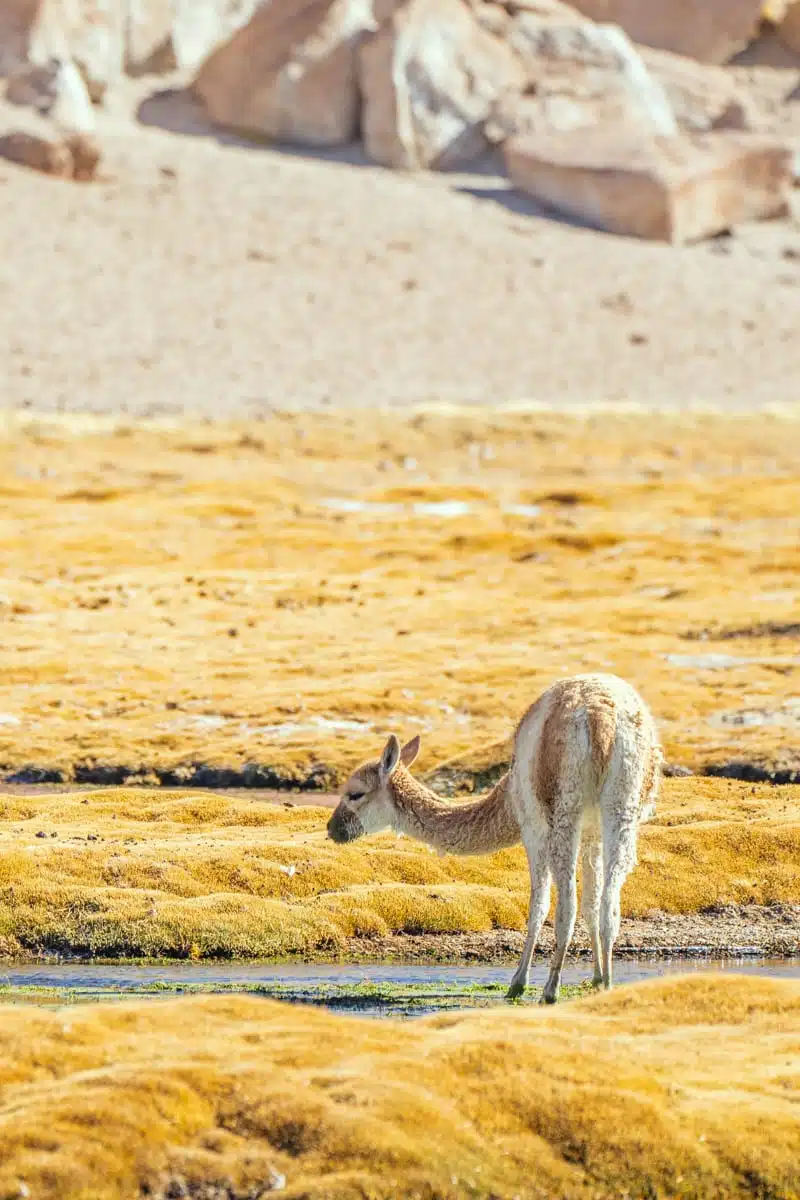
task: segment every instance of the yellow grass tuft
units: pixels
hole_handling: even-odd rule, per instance
[[[225,1180],[237,1196],[285,1176],[285,1197],[336,1200],[363,1198],[562,1197],[566,1200],[618,1196],[796,1197],[800,1189],[800,1123],[795,1109],[800,1083],[800,983],[707,975],[640,984],[550,1010],[499,1010],[438,1016],[411,1023],[367,1021],[242,997],[95,1005],[55,1012],[6,1009],[0,1029],[0,1197],[29,1194],[41,1200],[129,1200],[146,1190],[161,1196],[170,1179],[192,1187]]]
[[[305,954],[344,947],[349,939],[396,933],[453,933],[525,928],[529,890],[527,865],[521,847],[485,857],[440,857],[421,844],[386,833],[342,848],[325,839],[325,808],[282,808],[257,799],[234,799],[205,793],[113,789],[81,794],[0,797],[0,954],[45,949],[107,956],[264,957]],[[640,832],[639,863],[623,890],[623,914],[640,917],[655,911],[690,914],[716,903],[800,903],[800,787],[771,788],[711,779],[665,780],[657,817]]]

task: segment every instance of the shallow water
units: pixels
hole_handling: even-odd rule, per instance
[[[382,966],[326,965],[182,964],[160,965],[111,965],[81,964],[19,966],[0,971],[0,1001],[55,1006],[92,1001],[131,998],[163,998],[179,994],[247,993],[289,1002],[313,1004],[361,1015],[407,1017],[445,1010],[501,1006],[514,966],[438,966],[393,964]],[[717,971],[800,979],[800,959],[774,959],[744,958],[719,960],[676,957],[665,960],[626,959],[615,963],[616,984],[621,985],[670,974]],[[563,974],[567,992],[587,983],[590,972],[588,961],[568,964]],[[548,969],[546,961],[536,963],[531,974],[531,988],[523,1003],[536,1003]]]
[[[476,505],[462,500],[416,501],[409,504],[363,500],[350,498],[330,497],[322,501],[324,508],[343,513],[361,513],[375,515],[408,513],[418,516],[435,516],[452,518],[470,515],[476,510]],[[542,510],[541,505],[520,503],[504,505],[501,511],[507,515],[531,518],[539,516]]]
[[[707,717],[708,722],[714,726],[727,727],[756,728],[767,726],[773,726],[785,728],[800,728],[800,702],[790,700],[775,711],[764,708],[755,708],[724,711],[711,714]]]

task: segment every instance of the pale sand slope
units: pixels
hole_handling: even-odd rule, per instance
[[[574,229],[539,214],[489,173],[471,179],[403,176],[372,168],[219,142],[211,136],[183,136],[107,118],[110,182],[84,186],[53,181],[0,162],[0,345],[4,348],[1,406],[244,416],[271,406],[410,403],[437,400],[498,403],[531,400],[560,405],[627,400],[650,406],[708,404],[738,408],[797,400],[800,371],[800,228],[797,221],[747,228],[732,240],[679,250]]]

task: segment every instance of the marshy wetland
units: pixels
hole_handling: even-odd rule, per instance
[[[0,947],[7,956],[35,959],[41,956],[202,960],[406,957],[410,946],[419,961],[493,960],[514,954],[526,924],[529,887],[527,863],[521,846],[484,856],[440,856],[421,843],[387,833],[342,847],[325,838],[329,808],[263,800],[256,791],[239,798],[193,790],[121,788],[54,794],[0,796]],[[673,953],[700,945],[712,954],[759,950],[771,956],[798,952],[800,900],[800,787],[692,777],[664,780],[657,817],[640,830],[639,865],[623,888],[621,950]]]
[[[16,417],[0,436],[0,623],[5,651],[0,733],[0,1198],[256,1197],[465,1197],[726,1196],[795,1197],[800,1194],[800,782],[800,500],[796,421],[782,414],[745,418],[440,410],[404,414],[280,414],[239,426]],[[423,735],[417,774],[457,803],[495,780],[506,766],[514,722],[554,677],[597,669],[617,672],[641,690],[658,720],[668,765],[655,816],[639,833],[639,864],[625,884],[615,992],[592,994],[585,932],[578,926],[563,1005],[551,1012],[536,1005],[553,931],[548,920],[526,1000],[509,1006],[503,996],[523,940],[530,884],[522,848],[458,859],[388,833],[339,847],[324,837],[335,791],[358,760],[377,755],[389,731]]]
[[[127,425],[118,419],[10,419],[0,441],[2,479],[0,607],[6,662],[0,730],[0,763],[7,779],[232,787],[250,784],[332,790],[359,757],[376,754],[387,729],[423,734],[419,771],[442,785],[465,786],[504,764],[513,724],[552,679],[579,671],[612,670],[637,686],[657,715],[668,763],[787,780],[798,770],[800,499],[796,421],[788,417],[660,417],[642,412],[565,417],[549,413],[422,412],[281,414],[252,425]]]

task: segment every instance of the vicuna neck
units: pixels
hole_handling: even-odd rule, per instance
[[[395,804],[397,829],[442,851],[462,855],[489,853],[518,844],[520,840],[520,830],[509,803],[509,774],[504,775],[490,791],[478,799],[466,804],[450,805],[412,777],[406,769],[399,766],[390,780]]]

